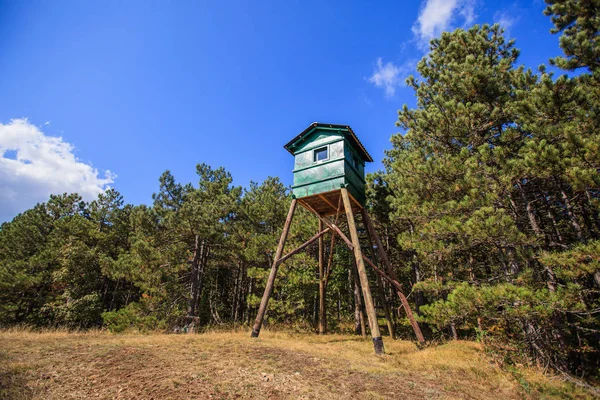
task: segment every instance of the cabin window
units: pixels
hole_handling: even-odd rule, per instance
[[[328,159],[328,148],[326,147],[321,147],[323,148],[315,149],[314,152],[313,161],[315,162],[322,161]]]
[[[358,169],[359,171],[359,161],[357,156],[353,154],[352,157],[352,161],[353,165],[357,171]]]

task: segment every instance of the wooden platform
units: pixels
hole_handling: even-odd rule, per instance
[[[304,197],[298,198],[299,203],[310,211],[311,208],[320,215],[325,216],[336,215],[339,209],[340,214],[345,214],[343,203],[341,199],[341,189],[330,191]],[[349,192],[349,197],[351,201],[353,213],[358,213],[363,207]]]

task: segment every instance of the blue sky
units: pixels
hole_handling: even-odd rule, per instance
[[[425,54],[428,40],[443,31],[479,23],[501,22],[522,52],[519,62],[533,68],[559,54],[558,37],[549,33],[551,21],[542,14],[545,5],[541,0],[513,1],[443,0],[365,2],[330,1],[150,1],[0,1],[0,221],[7,220],[54,192],[77,191],[89,200],[109,184],[121,192],[130,204],[150,203],[161,173],[169,168],[181,182],[196,182],[195,164],[203,162],[230,170],[237,186],[278,175],[284,183],[291,184],[293,158],[281,147],[313,121],[350,124],[375,160],[366,171],[379,169],[391,135],[399,131],[394,125],[399,107],[415,103],[413,91],[404,85],[404,78],[414,71],[415,62]]]

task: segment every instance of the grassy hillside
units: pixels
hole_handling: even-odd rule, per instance
[[[549,378],[534,370],[523,368],[512,373],[503,371],[490,361],[477,343],[460,341],[418,351],[411,342],[385,340],[386,356],[374,356],[370,343],[353,336],[331,335],[324,337],[264,331],[258,340],[250,339],[248,332],[218,332],[195,335],[132,334],[116,335],[103,332],[77,333],[56,332],[36,333],[19,330],[0,331],[0,399],[72,399],[95,398],[134,399],[236,398],[307,399],[349,399],[414,398],[457,399],[584,398],[592,396],[557,379]]]

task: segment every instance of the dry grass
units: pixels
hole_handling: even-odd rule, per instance
[[[196,335],[133,334],[115,335],[104,332],[72,333],[58,331],[38,333],[21,330],[0,331],[0,399],[82,399],[95,398],[128,399],[246,398],[297,399],[376,399],[393,398],[416,399],[451,399],[592,398],[588,394],[559,380],[549,378],[533,370],[523,369],[517,374],[503,371],[490,362],[478,344],[460,341],[418,351],[411,342],[384,340],[387,354],[383,356],[374,356],[371,344],[353,336],[341,335],[320,336],[263,331],[259,339],[251,339],[248,332],[215,332]]]

